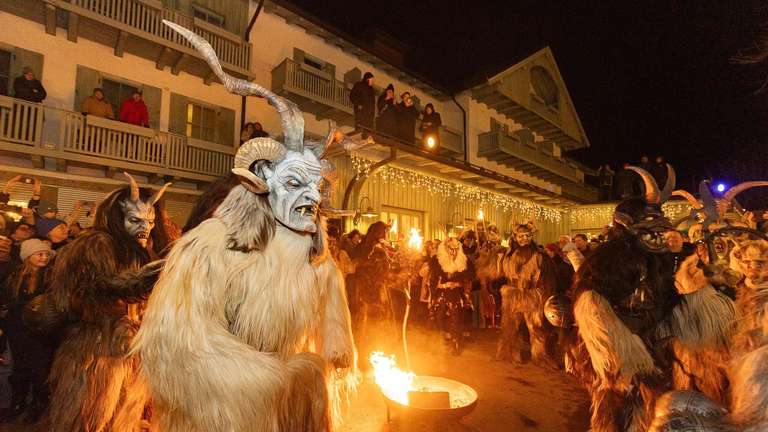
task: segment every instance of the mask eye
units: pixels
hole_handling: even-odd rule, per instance
[[[289,179],[287,182],[288,185],[295,188],[301,186],[301,184],[298,180],[294,179]]]

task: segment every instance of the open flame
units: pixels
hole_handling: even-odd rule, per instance
[[[381,352],[376,351],[371,354],[369,359],[374,369],[375,382],[379,386],[386,397],[403,405],[408,405],[409,402],[408,393],[415,390],[413,382],[415,377],[414,373],[401,370],[397,367],[394,355],[387,356]]]
[[[420,235],[417,228],[413,227],[410,231],[408,242],[408,247],[412,250],[417,252],[421,251],[423,238]]]

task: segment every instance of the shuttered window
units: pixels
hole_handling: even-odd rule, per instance
[[[216,142],[216,112],[214,109],[193,103],[188,103],[187,108],[186,136],[189,137],[206,141]]]
[[[171,97],[171,104],[169,127],[170,132],[192,138],[228,146],[234,146],[235,111],[230,109],[206,104],[172,92]]]

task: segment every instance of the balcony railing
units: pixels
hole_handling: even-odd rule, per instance
[[[183,175],[183,172],[216,177],[225,174],[231,169],[235,150],[216,144],[188,139],[184,136],[163,132],[93,116],[85,116],[79,113],[50,107],[17,99],[0,96],[0,141],[11,143],[11,147],[0,145],[3,149],[65,159],[77,160],[78,156],[93,157],[92,162],[100,161],[103,165],[120,166],[119,161],[142,165],[151,172],[172,175]]]
[[[81,15],[93,17],[87,13],[94,14],[140,31],[152,37],[163,39],[174,44],[193,49],[191,45],[180,35],[168,27],[162,24],[163,19],[171,21],[190,29],[207,40],[215,50],[222,63],[238,67],[247,71],[250,67],[251,45],[239,36],[174,10],[163,8],[161,2],[157,0],[47,0],[48,2]]]
[[[353,115],[353,107],[349,97],[350,90],[346,87],[345,83],[336,79],[331,75],[287,58],[272,70],[272,80],[273,90],[280,92],[289,92],[343,112],[349,115]]]
[[[571,166],[564,160],[546,153],[538,147],[538,143],[532,142],[525,142],[508,135],[503,129],[486,132],[479,135],[479,148],[478,155],[499,161],[504,160],[516,160],[523,164],[531,165],[534,170],[538,169],[550,172],[562,178],[579,183],[583,183],[583,174],[577,169]]]

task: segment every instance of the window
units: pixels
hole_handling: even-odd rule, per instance
[[[186,136],[192,138],[212,142],[216,142],[216,110],[212,108],[203,106],[202,105],[190,102],[187,106],[186,127]]]
[[[380,221],[397,223],[397,232],[403,235],[407,238],[410,232],[411,228],[417,228],[423,236],[423,227],[424,213],[419,211],[386,206],[382,206],[382,211],[380,215]]]
[[[137,86],[132,84],[120,81],[115,79],[103,77],[101,87],[103,91],[105,99],[110,103],[116,116],[119,116],[121,106],[123,102],[132,96],[133,92],[138,90]]]
[[[224,28],[224,17],[208,9],[198,5],[193,5],[193,9],[194,17],[221,28]]]
[[[11,82],[10,71],[11,57],[11,53],[7,51],[0,50],[0,94],[5,96],[9,95],[9,90]]]

